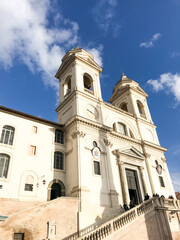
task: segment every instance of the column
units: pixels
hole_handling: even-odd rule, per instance
[[[116,152],[117,161],[119,168],[120,177],[122,192],[124,205],[125,204],[129,205],[128,204],[128,199],[129,201],[128,194],[128,189],[126,187],[126,180],[125,173],[124,162],[120,161],[120,157],[119,150],[117,150]]]
[[[145,179],[144,174],[144,167],[140,166],[138,167],[139,169],[142,181],[143,188],[144,194],[148,193]]]
[[[155,191],[155,190],[152,178],[150,167],[149,160],[147,159],[149,159],[151,155],[149,154],[145,154],[145,161],[148,174],[150,185],[151,186],[152,194],[156,194]]]

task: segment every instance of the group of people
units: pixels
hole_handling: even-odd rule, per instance
[[[133,198],[132,196],[130,200],[129,207],[127,204],[123,204],[125,205],[123,206],[125,211],[129,211],[127,210],[131,209],[137,205],[135,199],[134,195]],[[144,199],[144,201],[146,201],[150,199],[150,195],[149,197],[148,193],[146,193]],[[155,195],[154,193],[152,197],[160,197],[165,198],[164,195],[158,196],[160,195],[156,193]],[[167,198],[170,199],[174,199],[172,195],[171,195]]]
[[[124,204],[124,207],[125,211],[129,211],[127,210],[131,209],[136,206],[135,198],[133,197],[130,199],[129,208],[127,204]]]

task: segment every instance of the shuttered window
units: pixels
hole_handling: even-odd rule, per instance
[[[8,171],[10,159],[10,156],[9,156],[5,154],[0,154],[0,177],[3,178],[7,178]]]
[[[100,162],[98,161],[94,161],[94,174],[99,175],[101,175],[100,166]]]
[[[63,170],[64,168],[64,156],[62,152],[55,152],[54,155],[54,168],[57,169]]]
[[[13,127],[9,126],[7,126],[7,125],[3,127],[1,135],[0,143],[11,145],[13,145],[14,134],[15,130]]]

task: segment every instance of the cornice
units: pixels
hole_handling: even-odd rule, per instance
[[[153,148],[155,148],[163,152],[163,153],[167,151],[167,148],[165,148],[159,145],[149,142],[145,140],[143,140],[142,143],[145,147],[147,146]]]
[[[134,87],[133,87],[128,84],[129,85],[123,86],[122,85],[123,89],[120,88],[116,90],[110,98],[109,101],[110,102],[117,100],[119,98],[125,97],[123,95],[129,91],[130,93],[131,91],[131,90],[141,95],[142,95],[147,98],[148,96],[148,94],[139,90]],[[119,92],[120,92],[120,94],[116,94]]]
[[[123,113],[122,114],[127,116],[127,115],[133,118],[135,118],[133,114],[125,111],[108,103],[107,102],[103,102],[105,105],[106,106],[109,108],[114,110],[119,113]]]
[[[95,61],[93,60],[95,63],[96,64],[91,63],[83,58],[79,57],[81,56],[76,56],[77,59],[91,66],[92,67],[97,69],[100,74],[102,72],[102,68],[98,65],[97,65]]]
[[[135,148],[133,146],[129,147],[130,148],[124,150],[118,149],[113,150],[112,152],[115,156],[116,155],[117,158],[120,158],[121,155],[126,156],[130,156],[128,157],[139,159],[137,160],[144,161],[145,159],[145,158],[144,154],[140,152]],[[128,150],[132,150],[130,151],[126,151]],[[133,153],[131,152],[132,151],[133,151]]]
[[[102,68],[95,63],[96,64],[93,64],[83,58],[82,58],[79,56],[75,55],[75,54],[74,52],[63,66],[62,65],[63,63],[63,61],[59,68],[55,76],[58,80],[59,79],[61,74],[63,74],[63,73],[73,61],[77,59],[82,62],[85,63],[90,66],[96,69],[100,73],[102,72]],[[60,67],[62,66],[62,68]]]
[[[121,155],[128,156],[132,158],[135,158],[139,160],[144,161],[145,158],[143,158],[133,155],[121,152],[120,153]]]
[[[82,123],[86,125],[88,125],[96,129],[100,129],[106,132],[110,132],[111,130],[111,128],[99,123],[95,122],[92,120],[87,119],[87,118],[82,117],[75,115],[77,116],[75,116],[65,124],[65,129],[66,129],[72,125],[72,124],[77,123]]]
[[[61,64],[55,76],[58,80],[60,78],[60,74],[63,74],[64,70],[68,68],[68,66],[75,60],[75,56],[73,53],[70,58],[69,57],[69,61],[68,59],[66,63],[65,62],[63,66],[62,65],[63,63],[63,61]],[[62,66],[62,68],[60,67]]]
[[[124,135],[112,130],[111,128],[110,135],[112,136],[116,136],[114,137],[120,138],[127,141],[138,144],[141,144],[141,140],[135,139],[128,136]]]
[[[75,95],[75,92],[78,90],[75,90],[69,94],[68,95],[62,103],[60,103],[56,109],[56,113],[57,112],[61,109],[59,108],[62,108],[66,105],[68,105],[66,104],[70,102],[74,100],[73,99]]]
[[[62,108],[68,103],[73,100],[73,98],[78,96],[79,95],[84,96],[82,97],[86,97],[86,99],[88,99],[92,100],[98,104],[103,103],[105,102],[98,99],[97,98],[97,97],[89,93],[85,92],[75,89],[74,91],[73,89],[73,93],[72,91],[63,102],[59,104],[57,108],[56,107],[56,111],[57,113],[60,109],[61,108]]]
[[[77,116],[75,116],[65,124],[65,129],[69,128],[69,127],[75,123],[81,123],[89,126],[94,128],[95,129],[100,129],[100,130],[105,132],[109,134],[110,136],[114,136],[120,139],[122,139],[128,141],[132,143],[141,144],[141,141],[130,137],[116,132],[112,130],[112,128],[106,126],[99,123],[93,121],[86,118],[81,117],[76,115]],[[108,140],[105,140],[106,145],[112,147],[113,143]]]
[[[142,95],[147,98],[148,96],[148,94],[144,92],[144,93],[141,91],[133,87],[130,87],[130,89],[131,89],[141,95]],[[143,89],[143,91],[144,91],[144,90]]]
[[[126,85],[125,87],[124,85],[122,89],[118,88],[119,89],[115,90],[115,93],[114,91],[111,97],[110,96],[109,102],[115,101],[117,99],[122,97],[120,96],[124,96],[122,95],[127,92],[130,88],[129,85]],[[119,92],[120,92],[120,94],[116,94]]]
[[[48,120],[38,117],[22,112],[12,109],[5,107],[0,105],[0,111],[5,113],[14,115],[20,117],[31,120],[39,122],[44,124],[58,127],[63,128],[64,126],[64,125]]]
[[[136,120],[144,123],[145,124],[155,128],[157,128],[156,124],[155,126],[154,123],[149,122],[147,119],[144,119],[140,117],[136,116],[135,115]]]

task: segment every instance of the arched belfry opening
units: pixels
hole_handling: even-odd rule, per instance
[[[68,95],[69,93],[70,95],[71,89],[71,76],[69,75],[66,79],[64,83],[64,96]]]
[[[60,197],[65,196],[65,187],[62,181],[55,179],[49,183],[48,188],[48,193],[47,200],[49,201]]]
[[[94,92],[92,91],[94,91],[93,86],[93,80],[91,76],[89,74],[85,73],[83,76],[84,89],[87,90]]]
[[[121,109],[128,112],[127,103],[124,102],[120,104],[120,109]]]
[[[142,105],[142,101],[141,103],[138,99],[137,101],[137,105],[138,109],[140,115],[145,117],[145,113],[143,103]]]

